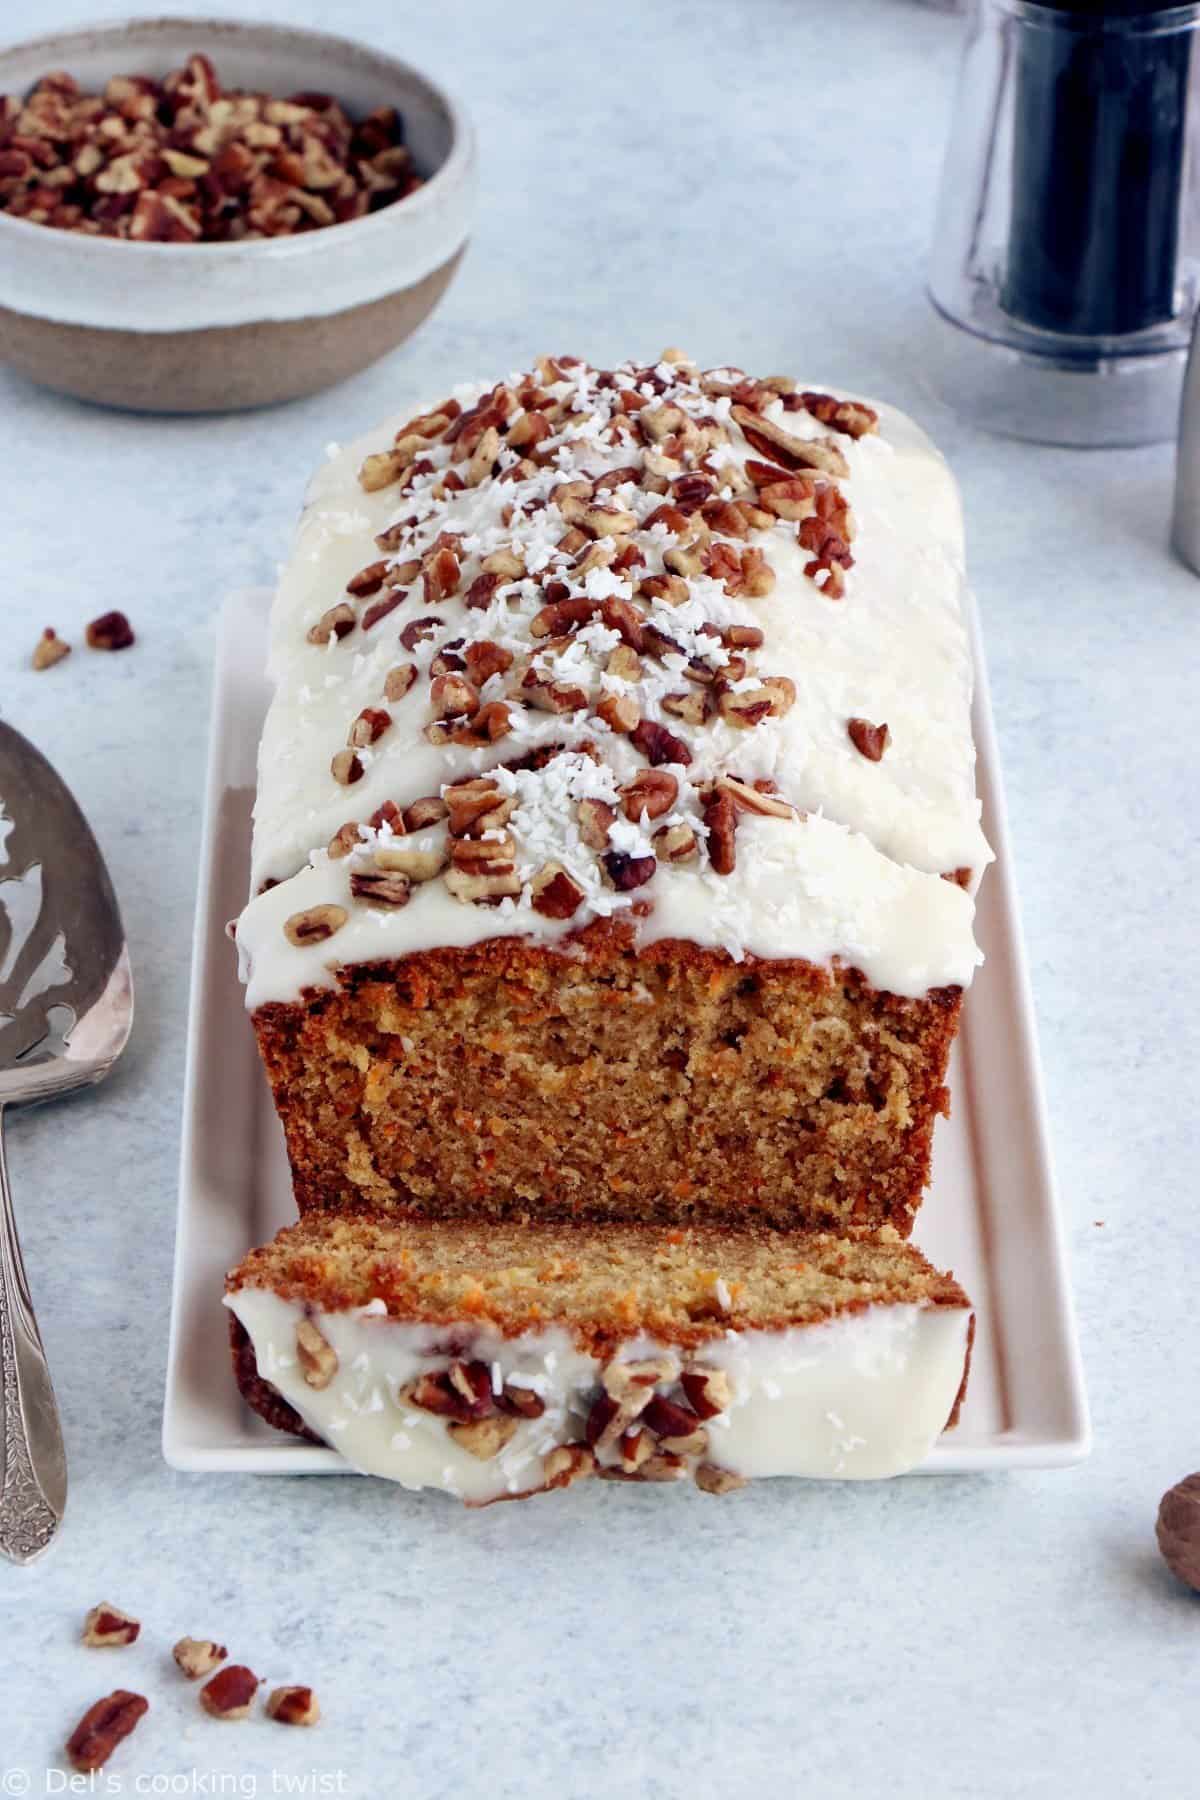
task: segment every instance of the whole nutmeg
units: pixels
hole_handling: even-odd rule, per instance
[[[1200,1473],[1194,1473],[1187,1476],[1164,1494],[1159,1506],[1156,1528],[1157,1541],[1164,1560],[1177,1578],[1195,1591],[1200,1592]]]

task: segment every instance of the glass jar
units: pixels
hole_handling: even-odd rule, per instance
[[[1200,4],[1166,7],[1151,0],[1065,0],[1053,7],[1026,0],[974,0],[967,27],[955,112],[943,175],[930,273],[930,293],[940,324],[936,382],[947,401],[985,427],[1020,438],[1076,445],[1138,444],[1173,437],[1200,274],[1200,179],[1194,94],[1200,79]]]

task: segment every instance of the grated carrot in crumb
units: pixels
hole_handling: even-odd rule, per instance
[[[498,1137],[502,1136],[510,1129],[507,1121],[496,1115],[490,1115],[486,1121],[486,1129],[491,1136]]]
[[[682,1229],[678,1228],[666,1233],[667,1242],[673,1244],[678,1244],[684,1241],[685,1234]]]
[[[684,1177],[674,1184],[672,1191],[677,1198],[684,1199],[690,1198],[695,1190],[695,1183],[689,1178]]]
[[[803,1261],[795,1264],[791,1265],[792,1271],[799,1273],[804,1273],[808,1272],[809,1265]]]

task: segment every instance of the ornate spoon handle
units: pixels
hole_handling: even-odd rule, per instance
[[[67,1481],[66,1459],[56,1401],[27,1285],[18,1240],[4,1148],[3,1111],[0,1106],[0,1553],[19,1563],[29,1563],[48,1547],[60,1524],[66,1501]]]

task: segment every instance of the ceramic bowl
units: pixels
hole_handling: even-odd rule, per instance
[[[36,382],[88,401],[155,412],[225,411],[265,405],[312,393],[362,369],[403,342],[437,305],[463,254],[473,215],[476,161],[473,129],[457,104],[432,80],[400,60],[332,35],[284,26],[162,19],[126,22],[52,35],[0,52],[0,93],[24,93],[47,70],[66,69],[90,92],[118,74],[164,75],[196,50],[210,57],[223,84],[284,96],[304,89],[331,92],[355,117],[383,104],[397,106],[423,186],[406,199],[359,219],[294,236],[227,243],[162,244],[100,238],[0,215],[0,360]]]

